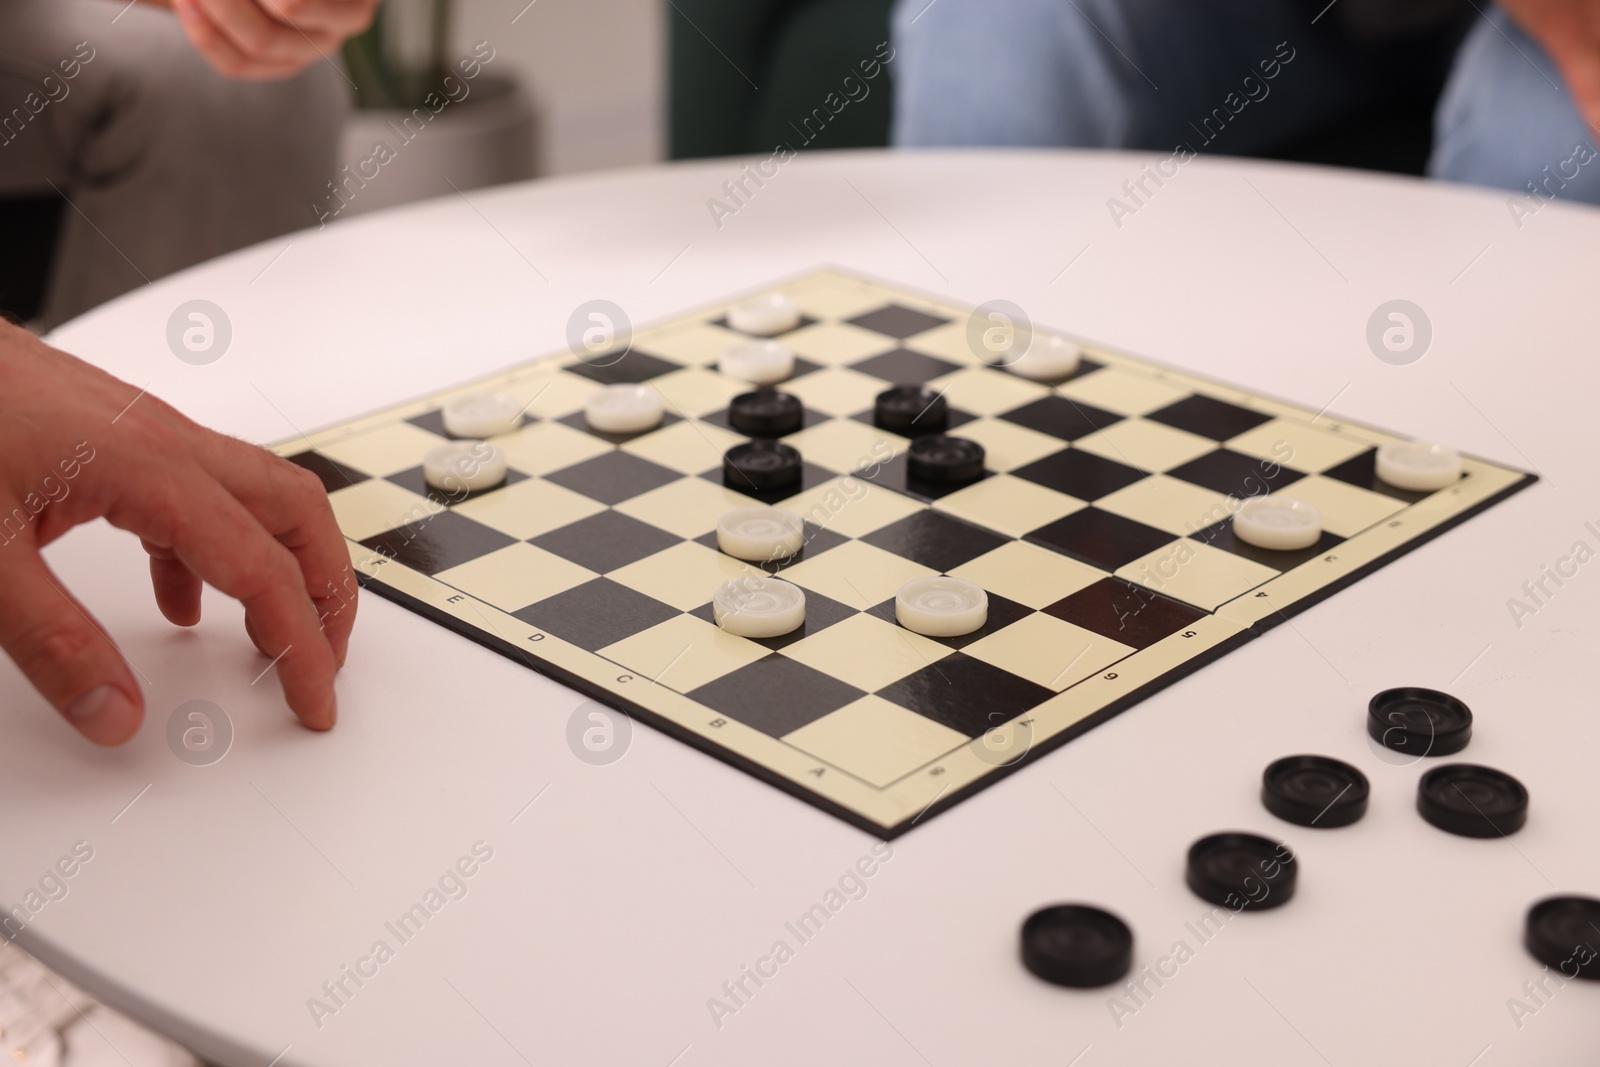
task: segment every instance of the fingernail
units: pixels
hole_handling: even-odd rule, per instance
[[[330,699],[327,710],[326,715],[327,728],[331,729],[336,724],[338,716],[338,703],[336,693]]]
[[[66,709],[68,717],[92,740],[102,744],[117,744],[127,739],[135,729],[137,710],[130,700],[115,686],[107,684],[89,690],[71,702]]]

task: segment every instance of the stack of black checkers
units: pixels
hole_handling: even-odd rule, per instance
[[[1132,967],[1132,934],[1127,924],[1108,912],[1085,904],[1058,904],[1033,913],[1022,926],[1022,960],[1037,977],[1068,987],[1092,987],[1120,981]],[[1241,912],[1278,908],[1293,898],[1300,865],[1289,845],[1258,834],[1230,831],[1208,835],[1194,842],[1187,853],[1186,882],[1205,901]],[[1520,830],[1527,820],[1528,792],[1518,780],[1496,769],[1454,762],[1429,769],[1419,779],[1416,806],[1423,818],[1435,827],[1463,837],[1499,838]],[[1264,807],[1281,820],[1311,829],[1329,829],[1353,825],[1366,814],[1371,791],[1366,775],[1348,763],[1325,756],[1295,755],[1276,760],[1264,770],[1260,795]],[[1472,712],[1462,701],[1436,690],[1410,687],[1385,690],[1371,699],[1366,730],[1385,749],[1419,759],[1454,754],[1465,748],[1472,735]],[[1531,955],[1570,978],[1600,979],[1600,924],[1600,900],[1582,897],[1554,897],[1536,903],[1526,915],[1524,943]]]

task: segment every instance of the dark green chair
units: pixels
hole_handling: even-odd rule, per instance
[[[870,94],[859,103],[850,103],[822,130],[802,123],[889,36],[888,19],[893,0],[668,0],[669,52],[669,145],[672,159],[768,153],[781,143],[797,149],[875,147],[887,144],[891,109],[892,63],[870,84]],[[1374,63],[1388,66],[1404,58],[1407,76],[1375,105],[1268,153],[1271,158],[1417,174],[1423,173],[1432,142],[1432,114],[1448,70],[1455,41],[1445,39],[1416,50],[1374,57]]]
[[[795,149],[882,147],[889,140],[891,64],[870,81],[863,80],[860,62],[873,60],[889,35],[888,20],[893,0],[669,0],[669,152],[674,159],[772,152],[781,143]],[[867,91],[832,114],[826,105],[830,93],[845,99],[844,79],[852,74]],[[814,113],[820,107],[828,119],[825,126]]]

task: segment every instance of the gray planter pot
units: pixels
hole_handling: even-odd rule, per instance
[[[414,110],[358,110],[353,112],[343,135],[342,158],[345,164],[325,202],[327,221],[441,195],[537,176],[536,141],[537,117],[530,99],[514,80],[485,73],[467,84],[471,91],[458,102],[448,101],[434,113],[425,107]]]

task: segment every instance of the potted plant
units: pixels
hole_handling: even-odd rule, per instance
[[[370,30],[345,42],[344,59],[356,91],[356,106],[343,137],[344,166],[315,210],[320,222],[425,198],[533,177],[536,173],[536,116],[529,98],[490,41],[457,51],[451,37],[452,0],[385,0]]]

